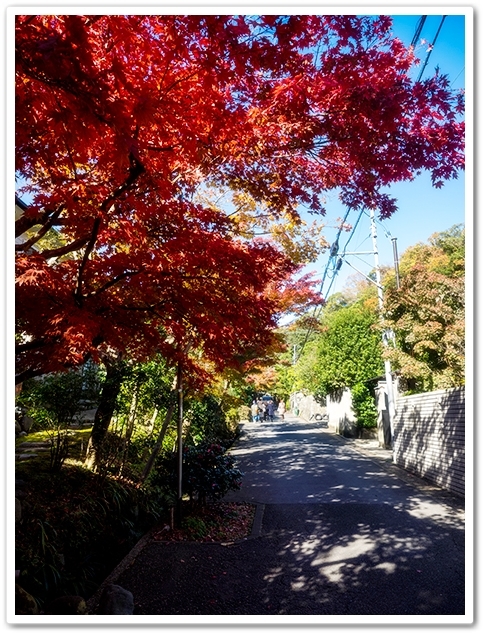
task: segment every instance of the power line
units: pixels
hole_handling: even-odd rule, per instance
[[[333,275],[331,283],[328,288],[325,298],[326,300],[330,291],[341,268],[344,258],[346,254],[346,249],[352,239],[357,228],[362,215],[364,211],[364,206],[360,212],[357,220],[352,229],[349,237],[341,253],[337,258],[334,266]],[[317,315],[314,317],[319,318],[320,314],[322,310],[322,305],[317,311]],[[334,259],[337,255],[337,249],[335,252]]]
[[[443,16],[433,41],[428,50],[428,54],[425,59],[420,73],[417,81],[420,81],[426,67],[431,54],[436,42],[441,29],[444,22],[447,16],[445,16],[447,15]]]
[[[349,206],[339,229],[335,240],[331,246],[330,253],[323,275],[321,285],[319,291],[322,295],[322,291],[329,267],[333,263],[332,279],[324,296],[324,302],[326,301],[329,294],[341,267],[344,259],[338,255],[339,249],[339,238],[342,232],[345,223],[351,210]],[[310,334],[313,329],[311,324],[306,333],[303,344],[300,348],[298,355],[294,355],[294,364],[299,359],[307,343]],[[357,220],[353,227],[344,249],[343,255],[345,254],[345,250],[352,238],[364,211],[364,206],[361,210]],[[318,319],[322,310],[322,305],[318,308],[314,308],[312,318]]]
[[[426,15],[422,15],[417,24],[416,30],[412,40],[411,45],[414,49],[418,41],[427,17]]]
[[[331,246],[330,253],[323,275],[319,291],[321,295],[331,262],[334,263],[331,282],[324,297],[325,302],[329,293],[342,266],[346,253],[346,249],[350,242],[358,225],[364,210],[363,206],[356,222],[340,256],[338,258],[339,242],[339,237],[342,231],[343,226],[350,212],[350,206],[347,211],[344,220],[339,229],[335,240]],[[415,32],[410,45],[415,48],[419,39],[428,15],[422,15],[417,23]],[[421,78],[446,16],[443,16],[435,37],[421,71],[418,82]],[[312,324],[308,329],[302,345],[298,354],[294,351],[294,363],[299,359],[307,343],[310,334],[313,329]],[[322,310],[322,305],[318,308],[314,308],[312,318],[318,319]],[[379,222],[382,227],[387,238],[393,240],[390,233],[381,222]]]

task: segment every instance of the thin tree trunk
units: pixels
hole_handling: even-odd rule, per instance
[[[182,363],[179,362],[177,374],[178,415],[177,434],[177,478],[178,486],[177,493],[176,516],[176,523],[179,528],[182,524],[182,488],[183,452],[183,441],[182,437],[183,419],[183,376]]]
[[[121,475],[127,459],[128,454],[128,450],[136,419],[136,414],[141,383],[138,379],[137,379],[133,396],[131,402],[123,445],[123,455],[119,467],[118,474]]]
[[[140,382],[137,380],[134,393],[132,398],[128,420],[125,438],[128,445],[131,438],[133,431],[135,423],[136,417],[136,412],[138,405],[138,400],[140,388]]]
[[[153,449],[151,454],[145,466],[140,479],[140,483],[143,483],[148,476],[152,468],[156,458],[162,446],[163,440],[175,409],[175,405],[173,403],[169,408],[165,418],[164,422]]]
[[[85,461],[85,465],[89,468],[93,469],[101,465],[102,458],[101,453],[101,448],[111,422],[116,405],[117,399],[123,379],[123,370],[120,362],[114,363],[105,363],[107,373],[101,393],[99,405],[96,412],[93,426],[88,443]]]
[[[151,437],[154,431],[155,425],[156,420],[159,412],[159,408],[155,407],[153,414],[150,420],[149,427],[149,437]]]

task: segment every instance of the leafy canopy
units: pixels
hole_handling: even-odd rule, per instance
[[[327,395],[369,380],[383,374],[382,348],[380,331],[374,327],[378,321],[376,312],[360,302],[356,302],[349,306],[343,307],[324,315],[321,333],[306,348],[295,369],[300,386],[308,389],[320,399],[324,399]]]
[[[413,178],[420,170],[428,170],[436,187],[463,168],[462,96],[452,93],[447,78],[439,76],[414,84],[406,74],[414,61],[411,52],[390,34],[390,17],[322,16],[76,15],[17,15],[16,24],[16,171],[33,203],[16,222],[18,357],[18,379],[75,365],[90,357],[96,360],[114,350],[141,360],[158,351],[173,360],[186,359],[189,348],[200,351],[220,368],[249,345],[261,351],[271,343],[279,315],[295,305],[303,307],[313,299],[309,282],[292,283],[297,266],[267,241],[247,240],[241,219],[195,198],[199,188],[208,184],[245,194],[275,218],[296,219],[298,206],[324,214],[323,191],[338,188],[344,205],[376,207],[383,218],[393,212],[396,204],[381,190],[392,182]],[[56,241],[46,240],[55,230]]]

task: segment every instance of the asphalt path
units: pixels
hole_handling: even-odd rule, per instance
[[[254,502],[257,508],[253,534],[246,540],[227,545],[189,543],[167,544],[148,541],[114,582],[134,593],[135,614],[156,616],[203,615],[314,615],[326,622],[333,616],[397,617],[415,615],[442,622],[441,616],[447,616],[451,622],[467,622],[465,599],[464,514],[462,506],[433,496],[429,490],[408,482],[373,459],[360,453],[352,444],[325,429],[321,423],[308,423],[293,419],[285,421],[245,424],[241,438],[231,451],[244,475],[241,489],[227,498],[233,501]]]

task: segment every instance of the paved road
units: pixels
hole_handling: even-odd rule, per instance
[[[241,490],[230,497],[235,501],[250,501],[257,504],[256,536],[232,545],[168,544],[148,542],[115,582],[133,592],[138,615],[321,615],[329,620],[329,615],[444,615],[461,617],[465,614],[464,520],[460,502],[433,497],[429,491],[407,483],[341,438],[325,430],[321,425],[294,421],[245,425],[242,437],[232,452],[245,474]]]

